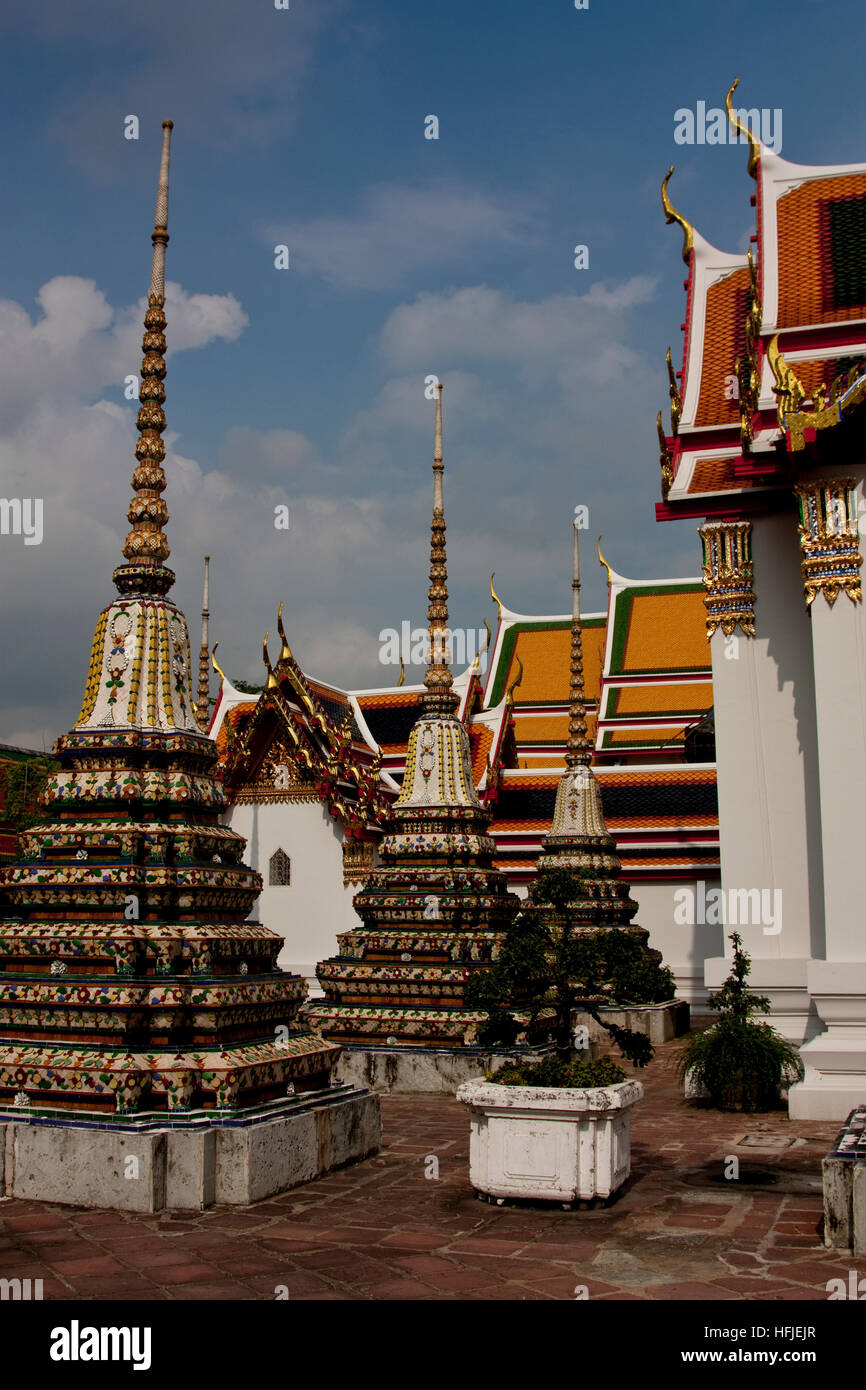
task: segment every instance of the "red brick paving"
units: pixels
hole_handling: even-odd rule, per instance
[[[866,1274],[866,1262],[822,1247],[821,1159],[839,1125],[790,1122],[784,1112],[743,1117],[697,1108],[683,1101],[675,1070],[679,1043],[672,1043],[641,1074],[647,1097],[632,1113],[632,1177],[622,1196],[612,1206],[568,1213],[554,1205],[492,1205],[476,1200],[468,1180],[468,1114],[455,1100],[439,1097],[382,1097],[386,1149],[378,1157],[245,1210],[214,1208],[197,1215],[132,1215],[11,1201],[0,1202],[0,1277],[43,1278],[45,1299],[272,1300],[283,1285],[292,1300],[572,1300],[583,1285],[591,1298],[609,1300],[825,1300],[828,1279]],[[740,1181],[722,1179],[729,1155],[740,1158]],[[756,1169],[779,1175],[776,1185],[748,1185]],[[439,1180],[424,1179],[425,1157],[439,1158]],[[738,1144],[746,1134],[759,1137],[757,1145]]]

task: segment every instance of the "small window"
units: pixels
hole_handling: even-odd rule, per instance
[[[280,848],[271,857],[269,863],[269,886],[289,886],[291,881],[291,868],[289,856]]]

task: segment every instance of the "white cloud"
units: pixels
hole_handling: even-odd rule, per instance
[[[653,299],[656,283],[652,277],[635,276],[612,288],[599,284],[584,295],[556,295],[537,302],[518,301],[505,292],[481,285],[435,294],[423,292],[412,302],[400,306],[389,315],[380,337],[380,350],[387,364],[423,366],[433,360],[482,360],[512,364],[528,372],[548,369],[552,362],[562,364],[571,354],[595,360],[600,346],[612,346],[627,330],[627,312]]]
[[[473,188],[432,184],[424,189],[387,185],[370,188],[356,214],[276,224],[267,231],[268,242],[288,244],[293,266],[300,273],[317,273],[336,286],[352,289],[376,290],[401,286],[413,270],[454,265],[474,251],[482,251],[487,259],[493,251],[524,245],[533,240],[535,223],[525,204],[515,199],[498,198]]]
[[[0,352],[3,362],[3,394],[0,409],[0,426],[10,428],[21,422],[30,410],[94,394],[109,385],[122,386],[125,375],[139,373],[146,298],[115,312],[93,281],[73,276],[57,276],[45,283],[36,296],[39,312],[31,316],[17,302],[0,300]],[[234,295],[189,294],[174,282],[166,282],[166,304],[168,356],[176,351],[203,346],[216,339],[235,341],[249,320]]]

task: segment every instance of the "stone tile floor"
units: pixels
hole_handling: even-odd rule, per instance
[[[249,1208],[214,1208],[200,1214],[143,1216],[0,1200],[0,1277],[42,1278],[45,1300],[274,1300],[279,1286],[294,1300],[572,1300],[581,1284],[593,1300],[827,1300],[827,1280],[866,1275],[866,1261],[822,1247],[821,1160],[839,1124],[790,1122],[784,1112],[743,1116],[696,1108],[683,1100],[675,1069],[680,1042],[663,1046],[641,1076],[648,1094],[632,1113],[632,1179],[611,1207],[569,1212],[543,1205],[495,1206],[476,1199],[468,1180],[468,1112],[448,1097],[382,1097],[385,1146],[380,1156]],[[724,1178],[729,1156],[739,1160],[739,1180]]]

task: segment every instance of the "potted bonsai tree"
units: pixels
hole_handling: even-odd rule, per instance
[[[709,1007],[719,1012],[717,1021],[706,1029],[690,1034],[680,1060],[680,1071],[689,1092],[702,1094],[718,1109],[750,1111],[772,1108],[780,1102],[782,1088],[802,1077],[802,1065],[796,1049],[769,1025],[753,1019],[752,1014],[770,1012],[770,1000],[749,991],[746,981],[751,967],[749,955],[742,949],[742,937],[735,931],[729,938],[734,948],[731,973],[718,992],[709,996]]]
[[[610,1058],[588,1061],[575,1044],[572,1022],[576,1007],[598,1019],[600,1006],[616,1000],[614,991],[598,988],[601,968],[609,985],[612,965],[630,980],[629,994],[648,989],[667,999],[672,992],[672,980],[634,941],[634,950],[625,942],[626,933],[617,929],[585,932],[570,917],[568,908],[582,877],[579,871],[551,870],[538,877],[536,891],[541,908],[531,902],[516,918],[491,969],[467,984],[467,999],[487,1013],[487,1024],[479,1040],[499,1047],[513,1042],[519,1026],[511,1009],[520,1008],[529,1042],[543,1040],[537,1022],[542,1011],[553,1009],[555,1016],[552,1054],[538,1062],[505,1068],[485,1080],[463,1083],[456,1095],[471,1111],[470,1178],[477,1191],[500,1199],[511,1197],[554,1199],[563,1203],[609,1197],[625,1182],[630,1170],[630,1109],[643,1095],[643,1087]],[[648,1036],[599,1020],[625,1056],[642,1067],[654,1053]]]

